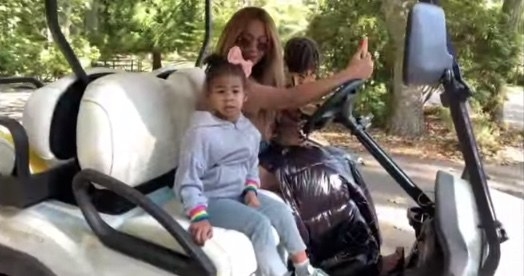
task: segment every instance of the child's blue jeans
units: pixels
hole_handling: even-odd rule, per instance
[[[214,226],[238,231],[245,234],[251,241],[253,245],[258,265],[258,274],[264,275],[279,276],[285,275],[288,271],[287,267],[280,257],[277,248],[277,243],[273,234],[272,225],[280,237],[281,245],[292,255],[307,249],[300,235],[290,208],[282,202],[281,202],[259,192],[258,196],[260,203],[260,207],[256,209],[244,204],[241,198],[229,198],[209,199],[207,211],[210,218],[210,223]]]

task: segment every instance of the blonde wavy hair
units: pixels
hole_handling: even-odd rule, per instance
[[[275,23],[271,16],[263,9],[258,7],[246,7],[237,11],[228,22],[222,32],[217,44],[216,53],[226,57],[230,48],[235,46],[239,37],[245,29],[249,22],[253,20],[259,20],[264,24],[269,42],[270,46],[263,58],[253,69],[253,76],[255,80],[261,84],[279,87],[285,86],[285,79],[283,59],[283,51]]]

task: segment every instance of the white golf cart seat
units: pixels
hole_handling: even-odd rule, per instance
[[[22,123],[28,135],[30,145],[34,152],[46,162],[51,167],[68,161],[75,157],[76,149],[76,114],[74,114],[83,94],[80,90],[82,85],[73,73],[35,91],[28,100],[25,106],[23,114]],[[108,74],[117,72],[116,70],[108,68],[93,68],[85,71],[91,81]]]
[[[3,149],[0,153],[0,159],[2,163],[0,167],[0,178],[3,185],[0,185],[0,205],[4,204],[24,207],[36,203],[55,194],[59,190],[57,186],[61,183],[69,183],[74,175],[79,169],[75,162],[76,150],[76,120],[81,97],[84,91],[83,85],[75,75],[71,74],[34,91],[25,104],[21,125],[10,119],[10,129],[8,129],[8,136],[2,139]],[[114,72],[116,70],[105,68],[94,68],[86,71],[90,81]],[[16,186],[18,190],[14,191],[8,185]],[[25,184],[18,183],[23,177]],[[13,144],[8,140],[14,140]],[[30,166],[32,160],[34,166]],[[28,187],[22,188],[23,184]],[[16,147],[17,142],[20,148]],[[72,199],[72,195],[68,196]]]
[[[9,175],[13,172],[15,165],[15,151],[13,145],[6,140],[4,139],[0,139],[0,175]]]
[[[152,75],[131,73],[111,75],[93,82],[86,90],[80,106],[77,128],[78,159],[82,170],[96,171],[138,189],[147,182],[169,181],[160,188],[170,198],[166,201],[157,203],[187,231],[190,222],[183,216],[181,206],[175,198],[171,188],[174,178],[160,180],[165,174],[173,175],[177,165],[177,157],[182,136],[186,130],[198,96],[203,87],[204,71],[198,68],[179,70],[169,76],[167,81]],[[257,266],[252,245],[246,236],[236,231],[215,228],[213,237],[202,249],[214,265],[218,275],[236,275],[241,276],[252,275],[256,270]],[[138,215],[128,218],[117,226],[117,230],[173,251],[186,254],[177,240],[171,235],[151,216],[142,210]],[[100,189],[105,189],[98,185],[94,183]]]
[[[178,68],[174,65],[171,65],[156,69],[149,73],[160,78],[165,79],[170,75],[175,72],[176,72]]]

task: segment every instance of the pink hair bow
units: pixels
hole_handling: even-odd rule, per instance
[[[242,55],[241,49],[237,46],[233,46],[229,51],[227,57],[228,62],[233,64],[240,65],[241,65],[242,68],[247,78],[251,75],[253,64],[253,62],[249,60],[245,60]]]

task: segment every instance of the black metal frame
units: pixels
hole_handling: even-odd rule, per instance
[[[366,149],[401,187],[417,204],[424,212],[425,215],[433,216],[435,211],[435,207],[434,203],[413,181],[396,163],[379,145],[366,130],[365,126],[361,124],[359,119],[352,116],[350,117],[346,117],[339,122],[349,129],[350,131]]]
[[[15,153],[15,164],[13,172],[9,175],[0,175],[0,205],[7,206],[13,206],[19,208],[24,208],[30,206],[55,195],[62,193],[61,183],[72,181],[74,175],[78,170],[75,162],[68,163],[38,174],[31,174],[29,166],[29,147],[28,138],[25,130],[19,122],[11,118],[4,117],[0,117],[0,124],[8,129],[12,137]]]
[[[45,0],[45,9],[47,24],[54,40],[64,55],[65,58],[78,78],[87,86],[88,78],[86,73],[82,67],[73,50],[70,45],[67,41],[60,28],[58,20],[58,15],[57,0]]]
[[[195,64],[196,67],[200,67],[202,64],[204,58],[207,53],[209,45],[210,40],[211,42],[212,32],[212,9],[211,0],[205,0],[205,34],[203,43],[198,56],[197,60]]]
[[[43,82],[33,77],[0,77],[0,84],[8,84],[25,83],[29,83],[33,84],[36,88],[40,88],[44,86]]]
[[[7,117],[0,117],[0,125],[5,126],[11,135],[15,152],[15,165],[12,174],[21,178],[25,178],[29,177],[30,173],[29,164],[29,143],[27,134],[25,130],[21,124],[17,120]],[[0,189],[4,186],[0,185]],[[4,193],[0,193],[0,195]]]
[[[373,156],[401,187],[417,204],[423,211],[425,216],[433,216],[435,209],[434,203],[411,179],[395,162],[378,144],[366,131],[367,124],[360,118],[355,118],[353,113],[358,89],[365,83],[360,80],[353,80],[347,82],[340,87],[330,98],[326,100],[308,120],[304,127],[304,132],[309,133],[314,130],[322,128],[328,121],[332,120],[345,126]]]
[[[468,177],[468,181],[471,185],[473,193],[479,213],[481,224],[478,226],[483,229],[486,236],[489,248],[488,253],[483,265],[479,270],[479,275],[494,275],[500,260],[500,244],[508,239],[506,233],[501,224],[496,218],[487,182],[486,176],[481,159],[467,107],[467,100],[471,95],[471,91],[467,85],[460,77],[455,75],[451,70],[447,70],[444,75],[443,82],[445,90],[441,96],[444,105],[450,109],[451,115],[465,164],[465,171]]]
[[[184,229],[167,213],[148,198],[135,189],[116,179],[91,169],[86,169],[78,173],[73,179],[73,191],[79,207],[89,225],[97,237],[108,247],[156,266],[178,275],[217,275],[215,266],[201,248],[194,243],[188,232]],[[163,226],[162,227],[177,241],[186,252],[187,256],[147,241],[116,230],[105,223],[91,201],[88,191],[91,183],[95,183],[121,196],[142,208]]]

